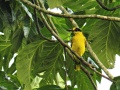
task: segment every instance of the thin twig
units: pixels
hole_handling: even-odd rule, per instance
[[[58,30],[57,32],[56,28],[53,23],[50,16],[47,14],[46,13],[46,17],[47,17],[50,24],[56,34],[58,34]],[[46,10],[41,0],[39,0],[39,2],[41,6],[41,9],[42,7],[45,11]]]
[[[120,21],[120,18],[118,17],[107,16],[94,14],[90,15],[74,15],[62,14],[56,13],[46,10],[43,9],[36,5],[31,3],[30,1],[26,0],[22,0],[23,2],[31,6],[32,7],[37,9],[38,11],[43,12],[47,14],[48,14],[59,17],[70,18],[79,18],[84,19],[89,18],[93,19],[91,18],[96,19],[100,19],[114,21]]]
[[[101,1],[102,0],[96,0],[100,6],[104,9],[108,11],[113,11],[120,8],[120,5],[116,6],[117,7],[110,8],[106,7]]]
[[[73,26],[79,28],[79,27],[75,21],[74,22],[73,18],[69,18],[69,19]],[[63,6],[61,6],[58,8],[64,12],[64,14],[68,14],[69,16],[69,14]]]
[[[34,8],[35,20],[36,28],[39,35],[44,39],[51,42],[55,42],[55,40],[49,39],[47,37],[43,36],[43,35],[40,30],[39,24],[36,12],[36,8]],[[35,0],[33,0],[33,3],[35,3]]]

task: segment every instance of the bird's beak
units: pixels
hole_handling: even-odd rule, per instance
[[[67,29],[67,31],[72,32],[74,30],[70,29]]]

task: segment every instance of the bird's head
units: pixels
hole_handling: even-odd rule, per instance
[[[66,31],[70,31],[75,34],[79,32],[81,32],[80,28],[75,28],[77,27],[73,28]]]

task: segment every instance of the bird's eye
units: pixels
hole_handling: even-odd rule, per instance
[[[82,31],[78,28],[77,28],[73,31]]]

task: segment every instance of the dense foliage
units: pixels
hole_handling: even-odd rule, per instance
[[[74,71],[74,61],[71,56],[72,52],[68,49],[64,43],[68,44],[70,42],[71,34],[70,32],[67,32],[67,29],[75,27],[75,25],[71,22],[75,20],[75,24],[79,26],[86,37],[93,50],[99,59],[105,67],[110,69],[114,68],[115,60],[115,56],[116,54],[120,55],[120,36],[119,38],[120,32],[120,10],[118,5],[120,5],[119,0],[100,0],[102,4],[98,3],[99,0],[0,0],[0,33],[1,31],[0,40],[0,90],[43,90],[96,90],[97,84],[96,86],[96,81],[100,82],[103,75],[99,74],[94,71],[96,71],[100,73],[103,68],[99,65],[90,53],[86,47],[86,51],[83,57],[85,61],[88,61],[97,67],[93,70],[88,67],[81,62],[81,66],[84,68],[79,71]],[[114,81],[111,87],[111,90],[120,90],[120,78],[116,77],[112,80]],[[62,14],[58,14],[53,12],[46,11],[49,9],[54,9],[52,8],[61,9]],[[72,84],[70,85],[67,84],[68,80]],[[71,17],[75,18],[74,20],[70,18],[67,17]],[[77,19],[74,15],[78,15]],[[116,7],[114,10],[110,9]],[[110,18],[106,18],[107,15]],[[84,15],[89,15],[85,17]],[[112,79],[109,77],[110,81]]]

